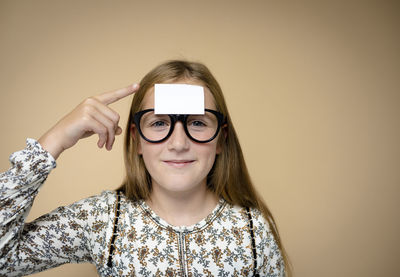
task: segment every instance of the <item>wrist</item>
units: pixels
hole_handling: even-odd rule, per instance
[[[50,153],[52,157],[56,160],[59,156],[64,150],[62,146],[59,143],[60,140],[53,134],[51,133],[47,133],[40,137],[38,141],[40,145],[41,145],[43,149]]]

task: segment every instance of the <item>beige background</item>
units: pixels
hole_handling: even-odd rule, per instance
[[[1,121],[0,170],[5,171],[9,166],[7,158],[13,152],[23,148],[27,137],[38,138],[58,120],[86,97],[138,81],[153,67],[166,59],[183,58],[201,61],[208,65],[223,88],[245,155],[253,179],[275,216],[284,242],[293,263],[296,276],[399,276],[400,241],[399,236],[400,147],[399,22],[400,6],[398,1],[354,2],[343,1],[339,3],[264,1],[8,1],[0,0],[0,115]],[[112,152],[96,148],[97,137],[92,137],[82,141],[59,157],[57,168],[52,172],[37,198],[30,215],[32,219],[56,207],[119,186],[123,175],[122,138],[118,139]],[[62,266],[35,276],[97,276],[92,264]],[[112,105],[121,115],[124,127],[131,98]]]

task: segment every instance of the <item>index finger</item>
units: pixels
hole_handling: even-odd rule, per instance
[[[127,87],[118,89],[117,90],[103,93],[97,96],[94,97],[103,103],[103,104],[108,105],[117,101],[137,91],[139,87],[138,84],[134,84]]]

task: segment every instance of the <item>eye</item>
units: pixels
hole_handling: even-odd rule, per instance
[[[206,123],[202,121],[198,120],[194,120],[190,122],[189,121],[189,125],[191,125],[195,127],[201,127],[206,126]]]
[[[168,116],[166,115],[154,115],[153,113],[149,113],[147,116],[142,118],[141,123],[143,124],[144,128],[147,128],[155,130],[159,130],[169,128],[170,124],[170,120]]]
[[[155,121],[150,124],[150,126],[155,128],[166,127],[168,126],[168,122],[163,121],[159,120],[160,121]]]
[[[191,130],[195,131],[199,131],[203,130],[208,127],[208,125],[206,121],[199,118],[194,119],[190,120],[187,123],[187,127]]]

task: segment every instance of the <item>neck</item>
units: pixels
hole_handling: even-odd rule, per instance
[[[159,186],[153,186],[150,198],[146,202],[155,213],[170,224],[176,226],[189,226],[194,224],[203,219],[211,213],[218,203],[218,199],[212,192],[207,189],[205,183],[204,186],[200,186],[190,191],[178,192],[165,190]]]

